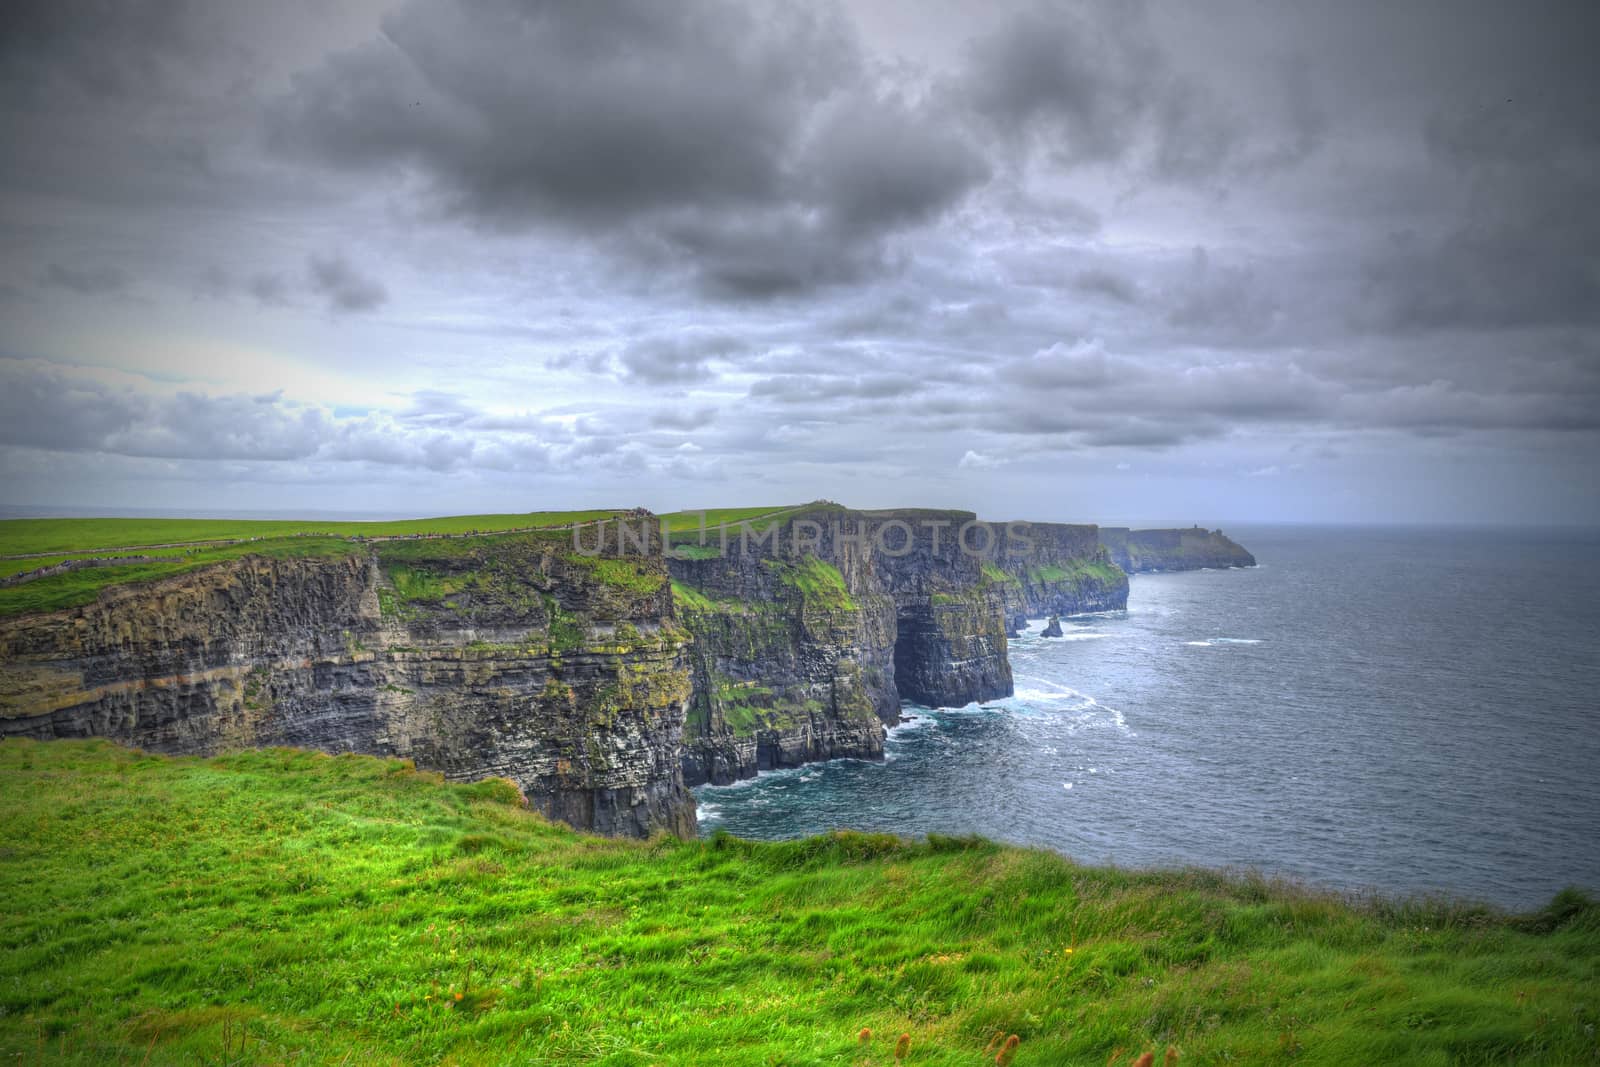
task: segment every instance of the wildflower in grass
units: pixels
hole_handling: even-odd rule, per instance
[[[995,1063],[1001,1067],[1008,1067],[1013,1061],[1020,1043],[1020,1037],[1013,1033],[1007,1037],[995,1059]]]
[[[858,1034],[858,1043],[864,1047],[870,1044],[871,1036],[871,1029],[863,1027]]]
[[[1165,1067],[1173,1067],[1179,1062],[1179,1053],[1175,1046],[1169,1046],[1164,1057],[1164,1063]]]
[[[909,1051],[911,1037],[909,1033],[902,1033],[896,1043],[894,1057],[896,1063],[902,1061]]]
[[[1142,1055],[1133,1063],[1132,1067],[1153,1067],[1154,1061],[1154,1052],[1147,1052]]]

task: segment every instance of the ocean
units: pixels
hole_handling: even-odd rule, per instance
[[[701,830],[771,840],[847,828],[904,834],[967,833],[1058,851],[1080,862],[1140,867],[1200,866],[1255,870],[1328,888],[1398,895],[1438,893],[1520,909],[1536,907],[1565,885],[1600,890],[1600,533],[1590,531],[1241,527],[1226,530],[1257,556],[1258,568],[1133,576],[1127,611],[1063,619],[1064,639],[1040,638],[1041,619],[1012,644],[1015,696],[960,708],[905,707],[906,722],[891,730],[884,762],[845,760],[774,772],[732,786],[697,789]]]

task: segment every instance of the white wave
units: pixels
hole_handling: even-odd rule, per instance
[[[1068,700],[1083,699],[1083,695],[1073,690],[1056,691],[1030,688],[1014,689],[1013,699],[1039,701]]]
[[[1213,642],[1208,640],[1197,640],[1193,641],[1188,641],[1184,642],[1185,645],[1193,647],[1212,647]]]
[[[887,728],[885,734],[886,741],[897,741],[911,734],[926,730],[934,725],[934,720],[929,716],[905,716],[901,722]]]
[[[1064,782],[1063,785],[1065,790],[1071,790],[1073,787],[1073,783],[1069,782]]]

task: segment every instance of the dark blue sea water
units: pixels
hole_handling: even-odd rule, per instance
[[[1257,569],[1134,576],[1127,611],[1067,620],[1065,640],[1038,638],[1039,623],[1012,645],[1015,697],[957,709],[906,708],[911,721],[891,731],[886,762],[835,761],[698,791],[702,831],[778,839],[845,827],[903,833],[966,832],[1058,850],[1078,860],[1134,866],[1198,865],[1253,868],[1330,887],[1404,894],[1438,891],[1518,908],[1537,906],[1565,884],[1600,889],[1600,533],[1241,527],[1228,530],[1261,561]]]

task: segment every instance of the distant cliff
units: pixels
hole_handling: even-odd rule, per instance
[[[679,751],[689,688],[686,634],[674,620],[668,577],[659,557],[587,558],[572,551],[570,533],[388,541],[332,558],[244,558],[157,581],[109,588],[84,608],[0,620],[0,736],[57,737],[103,736],[160,752],[205,754],[242,746],[281,745],[406,757],[461,781],[501,775],[515,782],[534,807],[555,818],[604,833],[694,832],[693,806],[682,781]]]
[[[1255,566],[1256,561],[1252,554],[1218,530],[1206,530],[1197,526],[1192,528],[1134,530],[1116,527],[1099,527],[1099,537],[1111,560],[1128,573],[1243,567]]]

